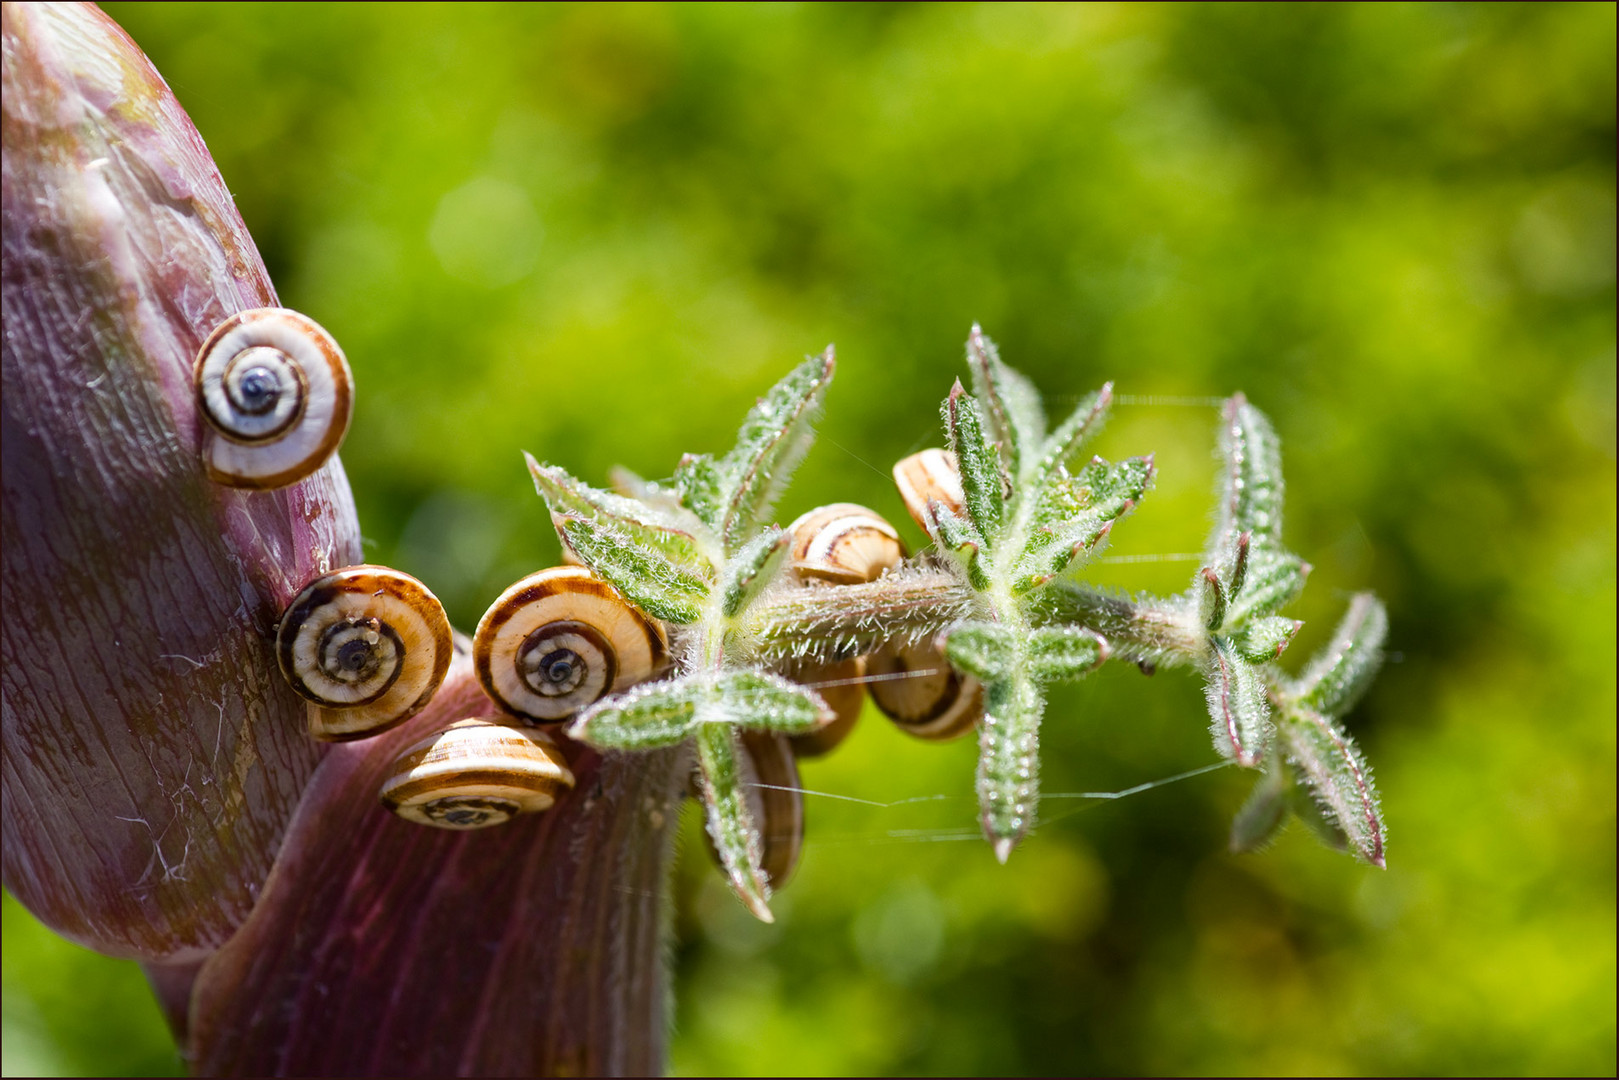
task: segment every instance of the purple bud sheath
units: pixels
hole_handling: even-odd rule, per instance
[[[142,960],[198,1073],[408,1074],[646,1073],[661,1069],[665,1014],[666,876],[683,774],[678,753],[602,758],[569,744],[576,787],[546,813],[466,834],[402,822],[379,805],[376,791],[403,745],[457,719],[496,714],[462,658],[425,712],[385,736],[331,748],[308,739],[305,706],[278,673],[272,631],[284,607],[311,577],[360,561],[359,528],[338,460],[283,490],[248,493],[209,481],[191,371],[200,344],[230,314],[277,303],[259,256],[201,139],[159,75],[125,34],[93,5],[5,4],[3,22],[3,634],[4,884],[47,925],[92,949]]]

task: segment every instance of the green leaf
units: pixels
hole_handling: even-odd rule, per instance
[[[1026,636],[1026,652],[1033,676],[1041,681],[1071,680],[1089,674],[1106,659],[1110,651],[1107,641],[1099,634],[1086,628],[1069,626],[1052,626],[1033,630]]]
[[[641,684],[620,694],[609,696],[587,708],[568,728],[569,737],[601,749],[624,750],[648,750],[678,745],[690,736],[696,725],[698,708],[706,699],[709,688],[689,678]]]
[[[1037,472],[1031,475],[1030,481],[1038,485],[1045,477],[1054,474],[1076,455],[1088,441],[1100,431],[1107,417],[1113,399],[1112,386],[1111,381],[1082,400],[1078,406],[1047,440],[1042,461]]]
[[[1326,820],[1342,833],[1350,849],[1363,860],[1380,868],[1385,865],[1384,831],[1378,799],[1370,771],[1348,734],[1331,719],[1305,707],[1291,706],[1284,711],[1279,727],[1285,754],[1296,767],[1300,781],[1309,789]]]
[[[818,694],[779,676],[759,670],[739,670],[704,679],[707,690],[699,709],[698,722],[704,724],[726,724],[753,729],[767,730],[786,735],[800,735],[812,732],[831,722],[835,715]]]
[[[997,452],[985,439],[977,404],[957,380],[943,406],[943,413],[952,451],[956,456],[968,517],[985,540],[992,544],[999,534],[1004,513],[1006,488]]]
[[[1018,663],[1020,650],[1012,632],[1003,626],[984,622],[964,622],[951,629],[945,642],[945,656],[957,670],[973,676],[986,683],[1007,679],[1014,666]]]
[[[561,537],[561,522],[568,518],[583,518],[608,527],[638,545],[658,551],[673,563],[699,574],[713,575],[712,565],[702,552],[692,533],[693,521],[684,521],[666,509],[661,509],[635,499],[593,488],[576,479],[559,467],[542,464],[526,453],[525,458],[537,491],[546,503]]]
[[[1314,657],[1297,680],[1288,687],[1288,694],[1303,707],[1330,716],[1340,716],[1352,707],[1370,684],[1382,661],[1382,647],[1387,631],[1387,614],[1381,602],[1372,593],[1361,593],[1352,598],[1349,609],[1330,643]]]
[[[762,866],[762,845],[757,824],[753,821],[742,780],[735,730],[723,724],[705,724],[698,731],[696,741],[702,794],[706,812],[706,826],[731,888],[755,916],[765,922],[774,922],[767,903],[770,891]]]
[[[1213,568],[1205,566],[1200,569],[1198,577],[1193,584],[1198,598],[1198,606],[1200,621],[1209,632],[1219,632],[1225,624],[1227,609],[1227,594],[1225,586],[1220,577]]]
[[[979,558],[986,541],[972,523],[956,516],[941,502],[930,500],[928,505],[933,537],[940,549],[953,557],[965,570],[974,588],[982,590],[990,586]]]
[[[1263,760],[1272,732],[1272,725],[1264,680],[1256,669],[1237,655],[1235,648],[1228,639],[1218,635],[1210,637],[1210,651],[1205,664],[1206,696],[1211,719],[1211,732],[1216,749],[1224,756],[1246,767],[1253,767]]]
[[[1279,441],[1269,420],[1239,393],[1225,402],[1220,444],[1223,465],[1217,522],[1213,547],[1224,547],[1244,531],[1251,532],[1256,542],[1281,543],[1283,488]]]
[[[1254,851],[1270,841],[1285,820],[1291,801],[1293,785],[1285,765],[1273,756],[1267,763],[1265,771],[1256,783],[1250,795],[1233,820],[1230,833],[1230,850],[1235,853]]]
[[[689,510],[717,535],[721,532],[727,502],[726,487],[723,474],[715,459],[705,454],[686,454],[678,464],[673,477],[673,485],[680,504]]]
[[[1076,476],[1055,476],[1040,496],[1035,518],[1037,525],[1018,564],[1014,592],[1020,594],[1037,588],[1096,552],[1118,520],[1133,510],[1152,483],[1155,468],[1150,457],[1128,459],[1115,465],[1098,458],[1091,461]]]
[[[1014,670],[1011,678],[985,685],[985,714],[979,726],[980,748],[976,784],[979,799],[981,825],[999,861],[1005,863],[1012,849],[1035,824],[1039,793],[1038,735],[1044,701],[1039,685],[1024,672]]]
[[[1302,621],[1278,616],[1255,619],[1231,637],[1240,657],[1250,663],[1262,664],[1276,661],[1303,625]]]
[[[727,551],[736,550],[768,520],[777,499],[813,441],[812,424],[819,413],[835,367],[833,348],[829,346],[821,356],[809,358],[790,372],[750,409],[739,431],[735,447],[714,464],[717,521],[711,522],[721,534]]]
[[[992,439],[998,444],[1008,475],[1021,478],[1023,471],[1038,463],[1045,435],[1045,417],[1038,392],[1025,377],[1002,361],[994,344],[974,323],[967,344],[967,359],[974,393],[982,408]]]
[[[749,603],[775,578],[791,548],[792,535],[773,525],[762,532],[742,548],[727,564],[722,594],[722,612],[728,618],[735,617]]]
[[[1290,602],[1301,592],[1312,567],[1291,552],[1271,546],[1256,544],[1249,551],[1241,592],[1229,597],[1223,625],[1229,628],[1242,627],[1252,620],[1273,614]]]
[[[661,551],[640,546],[631,538],[613,528],[581,518],[564,518],[560,527],[563,537],[589,568],[611,584],[649,615],[670,622],[687,625],[699,620],[710,589],[709,584],[686,567],[670,561]]]

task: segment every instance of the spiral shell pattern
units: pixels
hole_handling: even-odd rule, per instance
[[[972,729],[983,714],[983,687],[975,678],[954,671],[940,648],[924,643],[906,646],[886,645],[867,658],[867,688],[874,702],[900,728],[913,736],[937,742],[955,738]]]
[[[440,602],[412,576],[386,567],[361,565],[320,577],[305,587],[288,608],[277,631],[276,650],[281,669],[294,691],[322,708],[311,718],[311,734],[320,739],[338,741],[366,737],[398,724],[423,708],[446,676],[453,652],[451,628]]]
[[[203,454],[211,480],[230,486],[254,489],[280,488],[295,483],[318,469],[337,450],[349,425],[353,398],[352,375],[342,351],[330,334],[308,317],[289,309],[267,308],[241,311],[218,326],[200,349],[194,376],[199,409],[206,423]]]
[[[484,615],[474,636],[474,666],[487,694],[506,711],[532,722],[553,723],[567,719],[605,695],[649,679],[666,664],[667,646],[659,628],[607,583],[584,568],[563,565],[529,575],[506,590]]]
[[[919,527],[931,533],[928,510],[929,501],[939,502],[959,516],[965,515],[965,500],[955,455],[943,449],[931,448],[909,456],[896,463],[892,470],[894,481],[908,511]]]
[[[576,781],[558,745],[541,730],[474,718],[461,720],[412,744],[398,756],[380,790],[380,800],[398,815],[415,823],[448,829],[469,830],[500,824],[520,814],[547,811]]]

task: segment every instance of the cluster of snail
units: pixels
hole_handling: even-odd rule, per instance
[[[661,675],[670,666],[668,631],[584,567],[569,564],[528,575],[501,594],[480,621],[471,643],[474,668],[485,693],[507,716],[462,719],[417,741],[399,755],[379,793],[384,804],[406,820],[449,829],[476,829],[549,808],[575,781],[562,745],[547,732],[607,695]],[[275,652],[286,680],[310,704],[310,735],[329,742],[367,738],[400,725],[425,707],[445,678],[457,645],[443,606],[415,577],[386,567],[362,564],[321,576],[307,585],[286,609],[276,631]],[[342,351],[327,332],[297,311],[258,308],[230,317],[204,342],[195,367],[196,400],[206,422],[201,455],[212,480],[252,490],[284,487],[312,474],[335,452],[348,426],[353,401],[352,378]],[[795,757],[826,754],[848,735],[868,692],[879,709],[910,735],[938,741],[971,731],[982,714],[982,687],[951,668],[937,647],[884,645],[868,656],[799,666],[788,674],[821,690],[836,719],[814,733],[788,738],[748,731],[740,739],[756,821],[763,823],[764,873],[778,884],[794,866],[804,833]],[[908,553],[896,530],[876,513],[853,503],[816,508],[792,523],[792,573],[805,589],[873,581],[900,565]],[[895,465],[894,479],[911,515],[925,529],[930,501],[961,513],[963,492],[952,454],[928,449]]]

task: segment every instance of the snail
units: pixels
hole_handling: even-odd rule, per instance
[[[549,809],[576,781],[558,745],[540,729],[509,725],[486,719],[463,719],[412,744],[397,757],[380,789],[381,801],[398,815],[415,823],[449,829],[468,830],[502,823],[521,813],[537,813]]]
[[[873,581],[903,561],[905,549],[897,533],[889,523],[873,511],[853,503],[836,503],[812,510],[793,521],[788,530],[793,535],[791,557],[794,570],[801,580],[852,583]]]
[[[910,515],[923,530],[930,532],[928,505],[930,501],[937,501],[959,516],[965,515],[965,500],[955,455],[943,449],[931,448],[906,457],[894,465],[892,473],[896,485]]]
[[[920,738],[937,741],[950,740],[968,732],[983,714],[983,687],[974,677],[954,671],[940,648],[927,642],[905,646],[885,645],[867,658],[868,691],[879,708],[905,732]]]
[[[903,562],[907,550],[892,526],[876,512],[854,503],[837,503],[813,509],[792,522],[792,565],[796,578],[804,584],[823,583],[854,584],[874,581]],[[801,662],[784,673],[795,681],[815,687],[836,715],[832,723],[813,732],[791,737],[792,748],[799,756],[814,757],[831,752],[852,730],[863,707],[865,692],[862,683],[865,663],[859,657],[829,662]]]
[[[289,606],[276,632],[276,653],[283,674],[296,692],[321,708],[311,715],[311,735],[334,742],[370,736],[404,721],[425,706],[444,679],[454,650],[449,620],[437,598],[414,577],[386,567],[361,564],[310,581]]]
[[[795,869],[801,853],[805,827],[800,780],[793,753],[786,738],[769,732],[741,730],[737,741],[739,770],[751,816],[760,833],[761,853],[760,868],[772,890],[780,889]],[[703,835],[705,845],[716,866],[725,869],[711,837],[705,828]],[[693,774],[693,794],[698,797],[700,785]]]
[[[852,731],[862,711],[866,693],[864,684],[865,658],[856,658],[826,663],[801,663],[782,673],[787,677],[816,691],[832,711],[835,717],[830,723],[805,734],[790,736],[790,744],[798,757],[817,757],[826,755],[842,743]]]
[[[567,719],[605,695],[653,677],[666,663],[667,647],[660,628],[626,600],[612,586],[582,567],[565,566],[539,571],[515,583],[498,598],[481,619],[474,636],[474,666],[485,691],[503,709],[530,722],[551,723]]]
[[[330,334],[308,317],[289,309],[267,308],[242,311],[221,323],[203,344],[195,364],[194,379],[199,409],[206,423],[202,455],[212,481],[238,488],[271,489],[293,484],[319,469],[340,445],[350,421],[353,397],[352,377],[345,356]]]

